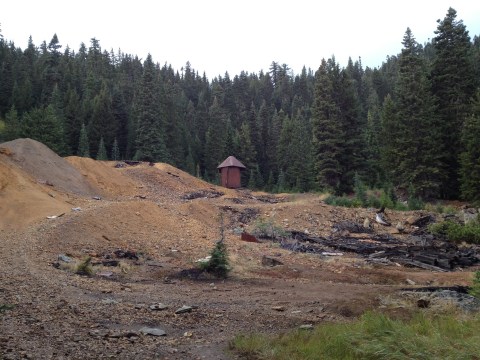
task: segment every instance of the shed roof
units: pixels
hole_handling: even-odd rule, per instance
[[[226,167],[234,167],[245,168],[245,166],[237,159],[233,156],[230,156],[226,159],[217,167],[218,169]]]

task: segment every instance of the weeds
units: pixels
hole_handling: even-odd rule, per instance
[[[1,314],[9,310],[12,310],[15,306],[16,305],[8,304],[0,304],[0,314]]]
[[[254,224],[253,230],[251,231],[253,235],[260,238],[273,239],[277,239],[286,237],[287,235],[286,231],[282,228],[274,223],[271,219],[266,220],[264,219],[258,219]]]
[[[394,359],[400,360],[415,359],[476,359],[480,351],[480,315],[475,315],[466,319],[454,314],[435,315],[417,314],[410,320],[406,321],[396,320],[379,313],[365,313],[357,322],[345,324],[322,324],[311,332],[297,330],[282,335],[272,336],[253,334],[237,336],[230,344],[230,348],[243,358],[250,359],[294,360],[307,359]]]
[[[392,188],[388,186],[384,189],[368,189],[358,176],[355,176],[354,185],[354,193],[351,197],[346,195],[340,196],[330,195],[325,199],[325,203],[334,206],[350,207],[377,208],[385,207],[394,210],[404,211],[411,210],[418,210],[423,209],[425,205],[421,199],[411,196],[406,203],[397,201]]]
[[[431,224],[428,228],[430,232],[434,235],[446,238],[449,242],[450,241],[457,243],[465,242],[479,244],[480,242],[480,222],[476,221],[473,221],[464,225],[448,220],[438,223]]]
[[[480,270],[474,273],[474,276],[473,283],[470,289],[469,294],[476,297],[480,299]]]
[[[94,272],[91,264],[91,260],[92,260],[90,256],[89,255],[86,259],[76,266],[75,273],[79,275],[92,276]]]

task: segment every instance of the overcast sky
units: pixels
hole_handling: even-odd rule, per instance
[[[231,77],[244,71],[257,73],[261,70],[267,71],[272,61],[288,64],[295,73],[299,73],[304,65],[314,71],[318,68],[322,58],[326,59],[334,55],[341,66],[346,66],[349,57],[355,60],[361,57],[364,66],[376,67],[381,65],[387,55],[397,55],[400,51],[404,33],[409,26],[418,42],[423,43],[434,37],[438,19],[443,19],[451,6],[457,11],[457,20],[463,20],[471,36],[480,35],[480,0],[416,0],[388,1],[354,0],[350,1],[280,0],[183,0],[157,1],[137,0],[133,1],[89,0],[76,1],[60,0],[36,0],[30,1],[12,0],[3,2],[0,8],[0,27],[4,38],[15,43],[16,47],[26,48],[30,34],[37,47],[45,40],[48,44],[55,32],[63,49],[68,45],[77,52],[82,41],[89,47],[91,37],[99,40],[102,50],[113,50],[135,55],[144,60],[149,52],[155,62],[171,64],[178,71],[188,60],[195,70],[211,79],[228,71]]]

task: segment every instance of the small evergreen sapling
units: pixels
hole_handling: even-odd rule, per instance
[[[220,214],[220,230],[221,240],[217,241],[214,247],[211,252],[209,260],[200,264],[201,268],[205,271],[214,275],[221,278],[226,278],[230,269],[227,248],[224,239],[224,231],[223,214]]]

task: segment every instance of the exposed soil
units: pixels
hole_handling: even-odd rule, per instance
[[[331,235],[334,224],[347,220],[362,224],[366,217],[374,224],[372,236],[392,231],[374,222],[375,210],[337,208],[326,205],[317,194],[273,195],[213,186],[168,165],[143,163],[115,168],[116,162],[102,162],[76,157],[63,159],[41,144],[28,138],[0,144],[0,306],[7,305],[0,313],[0,353],[4,359],[157,359],[231,359],[236,357],[227,351],[228,343],[236,334],[253,331],[280,332],[305,324],[316,324],[329,321],[349,321],[367,310],[383,306],[412,282],[419,286],[438,286],[469,285],[475,268],[438,272],[395,265],[372,264],[359,255],[346,253],[336,256],[293,252],[282,248],[277,242],[260,239],[259,243],[240,241],[239,228],[251,233],[257,228],[256,221],[270,222],[285,230],[295,230],[319,237]],[[197,271],[197,260],[207,256],[220,236],[220,213],[223,214],[224,234],[233,270],[225,281]],[[87,256],[91,257],[95,273],[92,277],[76,275],[72,270],[74,263],[79,263]],[[392,224],[426,212],[388,212]],[[144,327],[164,329],[167,336],[145,335],[139,330]],[[261,265],[264,255],[280,261],[283,265],[273,267]],[[175,310],[185,305],[193,307],[190,312],[175,315]],[[407,227],[404,234],[395,234],[396,238],[406,240],[411,229]],[[167,305],[166,310],[152,310],[151,306],[161,303]],[[62,262],[58,255],[68,256],[73,263]]]

